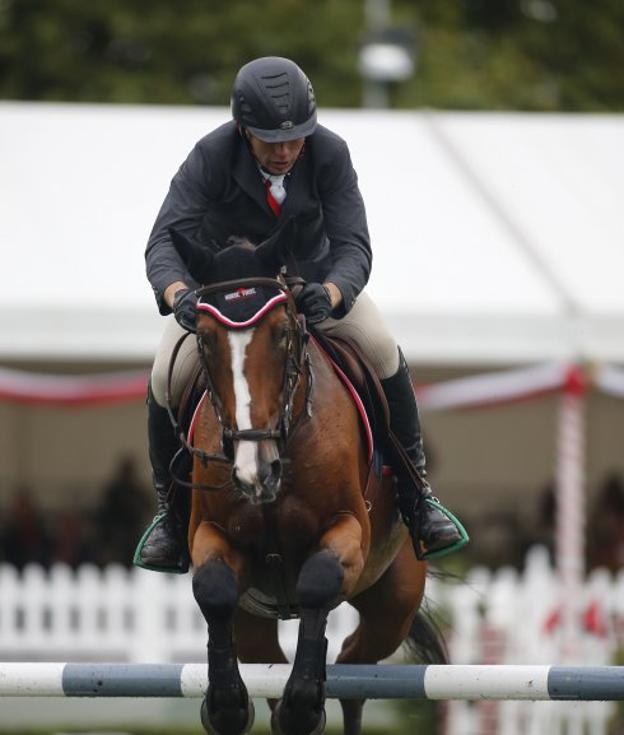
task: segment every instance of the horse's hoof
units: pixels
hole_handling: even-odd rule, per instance
[[[282,700],[280,699],[273,709],[271,716],[271,731],[272,735],[320,735],[325,731],[326,723],[326,713],[324,707],[321,712],[317,722],[310,730],[305,730],[300,717],[296,717],[296,728],[291,728],[284,725],[280,720],[282,719],[280,715],[281,711]]]
[[[252,699],[248,697],[246,717],[241,717],[242,712],[240,709],[231,716],[224,716],[224,712],[218,713],[219,722],[215,722],[210,713],[207,701],[207,696],[202,701],[200,712],[201,723],[205,730],[210,735],[245,735],[250,732],[255,720],[255,708]]]

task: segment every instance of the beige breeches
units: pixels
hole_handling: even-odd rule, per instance
[[[362,291],[348,314],[340,320],[328,319],[318,325],[322,331],[330,335],[348,338],[358,345],[381,379],[388,378],[397,372],[399,365],[399,356],[397,344],[388,329],[379,311],[368,295]],[[170,358],[176,343],[185,332],[172,316],[167,318],[167,324],[157,351],[151,374],[151,389],[156,400],[161,406],[165,406],[167,381]],[[171,405],[177,406],[184,388],[190,377],[198,359],[197,344],[194,336],[190,335],[185,341],[180,350],[173,371],[171,385]]]

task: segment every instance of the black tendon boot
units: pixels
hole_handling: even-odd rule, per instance
[[[390,410],[390,429],[395,435],[422,481],[417,485],[401,462],[394,461],[394,468],[397,478],[398,505],[404,521],[408,527],[418,558],[424,553],[429,554],[449,548],[462,541],[463,537],[454,522],[441,510],[437,500],[433,496],[426,478],[425,466],[426,462],[420,425],[419,413],[408,367],[402,352],[399,348],[400,362],[397,373],[381,382]]]
[[[184,573],[189,569],[189,556],[187,544],[188,500],[186,492],[176,487],[171,478],[169,467],[180,446],[171,423],[167,410],[156,402],[150,387],[147,392],[149,457],[152,467],[153,484],[157,495],[157,515],[138,543],[134,558],[135,565],[156,571]]]

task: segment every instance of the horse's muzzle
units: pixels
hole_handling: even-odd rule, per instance
[[[276,498],[281,485],[282,471],[282,464],[279,458],[269,462],[260,460],[258,464],[257,474],[255,478],[255,482],[250,482],[250,479],[244,479],[237,470],[237,466],[235,465],[232,472],[233,482],[240,491],[253,504],[259,504],[273,502]]]

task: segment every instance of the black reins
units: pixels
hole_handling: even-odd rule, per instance
[[[169,465],[169,472],[176,485],[190,489],[211,490],[221,490],[231,484],[231,477],[221,484],[215,485],[189,482],[176,475],[174,467],[181,453],[186,450],[191,457],[197,457],[203,466],[207,467],[210,462],[218,462],[230,465],[230,458],[222,453],[210,453],[195,447],[189,442],[187,436],[176,417],[171,404],[171,390],[173,370],[180,350],[183,344],[193,332],[185,332],[176,343],[172,352],[169,364],[165,397],[166,408],[175,433],[182,446],[175,454]]]
[[[277,428],[235,429],[226,422],[220,397],[215,389],[208,358],[205,354],[201,337],[196,336],[201,365],[206,382],[206,392],[211,402],[221,430],[222,444],[227,453],[210,453],[192,445],[175,417],[170,401],[173,370],[180,348],[191,332],[184,334],[175,345],[170,361],[167,381],[166,404],[170,419],[183,447],[205,467],[212,463],[232,464],[233,458],[232,441],[247,441],[258,442],[268,440],[277,441],[281,460],[286,451],[288,442],[302,417],[311,415],[311,394],[313,379],[309,355],[306,347],[309,335],[305,325],[305,320],[301,315],[297,315],[292,294],[286,281],[271,278],[257,277],[218,282],[198,289],[197,296],[201,299],[212,294],[258,287],[277,289],[289,298],[284,302],[288,317],[286,360],[280,400],[280,412]],[[295,394],[300,380],[304,374],[307,378],[304,410],[293,419]],[[219,485],[211,485],[188,482],[174,476],[175,482],[185,487],[204,490],[220,490],[231,483],[231,478]]]

